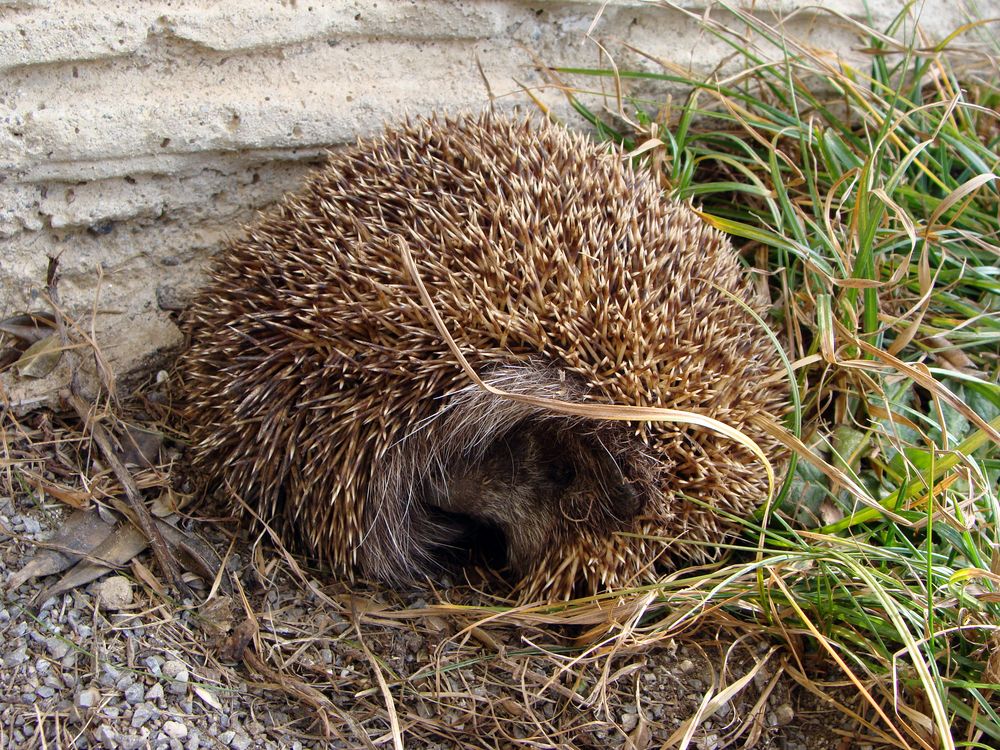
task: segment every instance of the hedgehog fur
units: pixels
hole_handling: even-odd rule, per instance
[[[414,120],[330,156],[327,164],[217,256],[209,283],[186,316],[191,343],[181,360],[185,413],[191,425],[195,465],[232,498],[236,509],[268,524],[282,539],[322,558],[340,574],[373,576],[396,584],[420,578],[445,565],[454,547],[478,547],[490,533],[518,578],[520,597],[555,599],[653,580],[665,564],[710,559],[733,529],[725,516],[746,516],[767,496],[766,474],[750,451],[713,431],[667,422],[610,422],[560,414],[488,391],[471,382],[437,328],[400,251],[405,244],[436,311],[482,381],[505,392],[583,403],[664,407],[706,414],[746,433],[776,462],[783,452],[752,418],[782,413],[787,394],[779,358],[767,336],[734,296],[761,313],[728,239],[702,221],[688,205],[665,198],[653,178],[617,151],[553,125],[489,113]]]

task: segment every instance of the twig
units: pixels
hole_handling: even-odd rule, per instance
[[[115,453],[111,439],[105,427],[95,419],[89,406],[82,398],[68,390],[63,390],[60,394],[61,399],[72,406],[99,447],[105,460],[124,489],[134,516],[133,520],[149,541],[155,557],[168,579],[182,596],[190,593],[188,586],[182,579],[178,563],[171,553],[142,498],[141,494],[131,474]]]

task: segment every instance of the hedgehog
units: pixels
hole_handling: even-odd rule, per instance
[[[563,599],[656,580],[664,570],[711,560],[734,531],[733,519],[749,515],[767,495],[768,481],[752,450],[715,431],[669,421],[608,420],[551,408],[553,404],[679,409],[707,416],[744,433],[778,466],[783,450],[759,417],[778,419],[788,398],[779,354],[749,310],[762,314],[767,302],[754,294],[729,239],[703,221],[691,205],[666,197],[653,176],[617,149],[547,122],[491,111],[483,114],[412,119],[328,156],[326,163],[216,255],[208,283],[186,312],[189,346],[180,359],[183,411],[190,425],[194,468],[230,498],[236,514],[271,529],[283,543],[316,557],[340,576],[374,578],[399,586],[428,578],[453,565],[484,564],[501,571],[522,600]]]

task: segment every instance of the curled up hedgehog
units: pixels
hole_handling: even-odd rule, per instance
[[[211,280],[186,317],[191,343],[180,363],[185,413],[192,426],[195,463],[241,512],[267,524],[285,541],[317,555],[341,574],[376,577],[397,584],[421,578],[472,554],[509,570],[520,599],[555,599],[653,580],[666,562],[709,560],[732,529],[731,518],[745,516],[766,499],[769,482],[760,457],[781,460],[780,444],[759,424],[759,415],[780,416],[787,397],[783,368],[771,341],[746,308],[761,310],[725,236],[705,224],[689,206],[665,198],[653,178],[614,151],[552,125],[493,114],[413,121],[331,156],[328,163],[216,257]],[[742,433],[743,443],[713,428],[655,417],[669,409],[689,412]]]

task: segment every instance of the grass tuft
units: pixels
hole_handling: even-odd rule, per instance
[[[901,747],[993,747],[1000,741],[997,701],[1000,628],[1000,245],[998,57],[966,45],[982,26],[969,23],[939,45],[926,45],[904,11],[887,30],[859,29],[866,45],[864,65],[853,65],[784,35],[760,18],[725,4],[726,23],[698,16],[704,30],[732,47],[737,74],[706,79],[672,68],[663,73],[568,67],[552,71],[578,113],[655,173],[669,195],[695,202],[707,222],[731,235],[774,308],[772,321],[794,374],[794,402],[786,423],[796,454],[776,509],[746,524],[747,545],[732,550],[725,566],[670,578],[655,590],[671,613],[645,623],[646,629],[677,628],[678,612],[725,610],[786,640],[810,689],[818,689],[816,657],[842,671],[863,701],[857,718],[883,741]],[[680,86],[690,92],[681,106],[660,106],[619,93],[638,83]],[[570,88],[562,78],[613,79],[616,93],[600,112],[583,86]],[[904,24],[916,30],[900,41]]]

